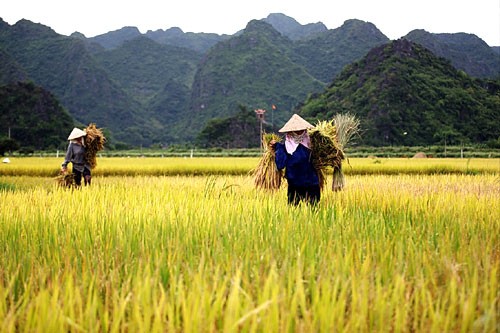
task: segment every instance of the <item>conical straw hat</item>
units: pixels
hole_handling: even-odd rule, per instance
[[[71,140],[76,139],[81,137],[86,136],[86,132],[77,128],[74,128],[70,134],[67,140]]]
[[[281,133],[285,132],[289,132],[305,130],[311,128],[315,127],[295,113],[289,120],[279,131]]]

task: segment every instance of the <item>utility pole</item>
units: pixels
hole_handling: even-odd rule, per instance
[[[447,156],[447,143],[446,136],[445,134],[444,143],[444,153],[446,159]]]

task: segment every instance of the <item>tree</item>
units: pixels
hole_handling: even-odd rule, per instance
[[[19,144],[16,140],[9,138],[3,137],[5,138],[0,138],[0,156],[4,156],[6,152],[13,153],[11,152],[16,151],[20,149],[20,145]]]

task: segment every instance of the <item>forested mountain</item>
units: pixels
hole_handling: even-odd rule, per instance
[[[95,54],[95,59],[106,71],[110,79],[117,83],[123,91],[141,105],[143,116],[153,121],[160,133],[151,138],[153,142],[162,143],[176,141],[176,136],[171,132],[164,131],[166,125],[170,126],[186,116],[186,108],[189,102],[191,89],[198,63],[200,62],[202,55],[192,50],[169,45],[161,45],[144,36],[140,36],[123,43],[120,47]]]
[[[325,32],[329,29],[321,22],[313,23],[302,25],[292,18],[280,13],[272,13],[267,16],[263,21],[270,24],[276,30],[293,41],[301,40],[312,37],[318,33]]]
[[[329,30],[321,23],[303,25],[282,14],[270,14],[266,19],[250,21],[245,28],[231,36],[225,35],[184,33],[179,27],[141,34],[137,28],[128,27],[91,38],[75,32],[70,37],[59,35],[48,27],[22,19],[12,26],[0,19],[0,84],[28,81],[51,92],[77,123],[86,124],[93,122],[110,131],[109,146],[120,142],[135,146],[155,144],[192,143],[208,125],[211,134],[216,124],[244,119],[236,128],[245,128],[250,118],[241,116],[245,110],[255,117],[253,110],[257,108],[267,109],[266,126],[280,126],[310,95],[319,94],[334,80],[338,84],[338,76],[345,67],[361,59],[372,49],[391,42],[372,23],[349,19],[340,28]],[[421,38],[428,48],[451,61],[452,65],[463,70],[462,75],[479,85],[494,87],[496,83],[474,80],[464,73],[476,73],[475,77],[498,79],[499,54],[475,36],[458,34],[436,35],[414,30],[407,38]],[[366,103],[376,104],[385,97],[377,95]],[[471,140],[484,140],[481,136],[471,136]],[[277,110],[271,110],[271,105],[277,105]],[[454,97],[469,98],[463,95]]]
[[[73,120],[66,110],[61,106],[56,98],[49,92],[42,88],[36,86],[32,83],[17,83],[0,86],[0,127],[0,140],[7,137],[11,133],[11,139],[15,141],[25,148],[30,147],[34,149],[58,148],[65,149],[67,144],[65,140],[73,128]]]
[[[287,118],[295,105],[306,97],[308,93],[322,89],[325,85],[309,74],[305,68],[291,60],[292,48],[292,42],[263,21],[253,20],[247,26],[243,33],[226,41],[219,43],[208,52],[196,75],[192,90],[189,118],[191,134],[195,135],[211,118],[221,118],[238,113],[240,105],[248,106],[252,110],[259,108],[268,108],[273,104],[278,105],[280,109],[274,114],[276,122],[281,122]]]
[[[240,106],[239,112],[231,116],[223,118],[214,118],[208,121],[207,125],[199,133],[195,141],[198,146],[205,148],[217,147],[230,148],[248,148],[257,147],[261,144],[260,139],[260,123],[255,121],[255,114],[253,110],[248,110],[245,106]],[[272,123],[263,124],[263,131],[272,132]]]
[[[316,78],[325,83],[331,82],[336,75],[341,71],[344,66],[364,56],[368,51],[374,47],[388,42],[390,40],[378,30],[373,24],[358,20],[347,20],[341,27],[318,34],[311,38],[299,41],[293,45],[293,54],[292,59],[303,66]]]
[[[432,51],[435,55],[449,59],[453,66],[464,71],[473,77],[484,78],[500,78],[500,56],[495,52],[494,48],[489,47],[486,43],[475,35],[463,33],[447,34],[432,34],[423,30],[414,30],[405,36],[405,38],[421,45]]]
[[[162,89],[166,82],[172,81],[178,84],[188,87],[192,85],[197,66],[202,57],[202,54],[183,48],[167,45],[161,45],[144,36],[140,36],[126,42],[116,49],[109,50],[95,54],[95,58],[99,64],[105,69],[111,79],[116,82],[131,96],[132,96],[143,105],[147,105]]]
[[[205,53],[213,46],[219,42],[232,37],[228,35],[220,35],[213,33],[203,33],[183,32],[180,28],[176,27],[165,30],[146,31],[145,36],[160,44],[176,46],[187,48],[200,53]]]
[[[0,26],[0,48],[11,56],[35,84],[53,93],[62,104],[77,121],[84,124],[92,122],[108,128],[113,132],[116,139],[128,142],[151,142],[151,137],[155,136],[155,129],[150,118],[142,116],[140,104],[136,101],[111,80],[105,70],[99,66],[93,56],[88,52],[84,43],[79,39],[59,35],[48,27],[25,20],[21,20],[11,27]]]
[[[0,48],[0,62],[3,66],[0,66],[0,85],[11,82],[27,81],[29,77],[25,70],[17,62],[9,53]]]
[[[165,30],[159,29],[154,31],[150,30],[143,35],[149,38],[160,44],[176,46],[187,48],[201,53],[205,53],[212,47],[219,42],[226,40],[232,37],[231,35],[220,35],[213,33],[202,33],[184,32],[180,27],[173,27]],[[320,22],[302,25],[292,18],[280,13],[274,13],[261,20],[270,24],[279,32],[293,41],[307,38],[320,32],[324,32],[328,30],[324,24]],[[92,37],[87,40],[102,45],[105,49],[110,49],[118,47],[124,43],[141,35],[140,31],[134,27],[124,27],[120,29]],[[237,31],[233,36],[239,35],[243,31]]]
[[[113,31],[108,32],[104,34],[89,38],[88,39],[89,42],[97,43],[106,49],[111,49],[116,48],[120,46],[125,42],[133,39],[142,35],[137,27],[123,27],[123,28]]]
[[[472,78],[452,66],[448,60],[437,57],[426,48],[405,39],[401,39],[372,49],[363,59],[346,67],[324,92],[309,97],[300,109],[300,114],[312,121],[316,119],[330,119],[335,113],[350,113],[359,117],[363,131],[359,143],[370,145],[426,145],[442,142],[447,139],[448,143],[475,142],[482,142],[499,139],[500,109],[500,82],[484,81]]]

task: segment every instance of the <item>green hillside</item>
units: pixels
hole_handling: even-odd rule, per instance
[[[196,138],[196,143],[199,147],[206,148],[220,147],[225,148],[254,148],[260,146],[260,124],[256,117],[254,110],[249,110],[243,106],[239,106],[239,112],[232,116],[221,119],[217,118],[211,119]],[[263,125],[263,130],[271,131],[270,124]]]
[[[325,91],[306,100],[299,113],[310,119],[330,119],[335,113],[351,113],[357,115],[361,121],[363,133],[358,143],[369,145],[429,145],[447,140],[449,144],[464,142],[483,142],[499,139],[498,125],[500,121],[500,82],[483,81],[469,77],[464,72],[456,70],[447,60],[437,57],[423,46],[401,39],[373,49],[363,59],[348,66],[344,70]]]
[[[272,13],[267,16],[263,21],[270,24],[276,30],[293,41],[296,41],[308,38],[310,38],[316,34],[324,32],[328,30],[324,24],[320,22],[303,25],[299,23],[294,19],[283,14],[279,13]]]
[[[88,41],[96,43],[100,45],[106,49],[112,49],[121,46],[124,42],[141,36],[140,30],[136,27],[123,27],[123,28],[113,31],[108,32],[104,34],[89,38],[88,37]]]
[[[281,125],[305,103],[304,111],[327,117],[333,104],[336,110],[350,110],[364,117],[366,143],[379,145],[402,143],[420,144],[445,140],[483,142],[498,138],[498,130],[487,121],[497,121],[498,81],[484,81],[498,78],[500,56],[497,49],[490,47],[476,36],[467,34],[431,34],[417,29],[407,35],[435,54],[411,51],[422,56],[414,58],[391,56],[387,63],[372,55],[369,61],[364,58],[373,48],[392,54],[385,46],[390,40],[371,23],[358,20],[347,20],[340,28],[327,30],[321,22],[303,25],[283,14],[275,13],[264,19],[250,21],[246,28],[231,36],[225,35],[185,33],[180,28],[152,31],[142,35],[136,27],[128,27],[90,38],[76,32],[69,37],[58,34],[48,27],[22,19],[12,26],[0,19],[0,85],[29,81],[51,92],[76,122],[83,124],[93,122],[110,133],[108,147],[123,144],[134,147],[155,145],[194,144],[197,137],[216,138],[215,127],[222,137],[225,133],[218,124],[235,121],[241,129],[255,120],[254,108],[267,109],[265,125],[271,131]],[[407,134],[400,138],[401,126],[409,124],[419,132],[404,130]],[[325,88],[329,86],[339,96],[326,98]],[[379,69],[375,72],[365,68],[361,74],[348,74],[365,66]],[[244,138],[240,135],[238,145],[244,146]],[[433,66],[424,65],[432,57]],[[247,110],[249,114],[242,115],[242,109]],[[403,115],[407,109],[412,115]],[[417,114],[426,114],[422,120]],[[322,106],[324,100],[331,104]]]
[[[347,20],[341,27],[318,34],[312,38],[299,41],[293,45],[293,51],[292,59],[297,63],[305,67],[310,74],[319,80],[325,83],[330,83],[339,72],[347,65],[362,58],[371,49],[376,46],[387,43],[390,40],[378,30],[373,24],[357,20]]]
[[[202,55],[189,49],[159,44],[146,37],[140,36],[124,43],[118,48],[96,54],[95,58],[106,71],[111,79],[119,84],[129,96],[131,96],[147,110],[157,97],[159,93],[163,93],[165,85],[174,83],[190,89],[193,82],[196,69]]]
[[[162,130],[156,128],[149,118],[142,116],[140,105],[116,84],[109,77],[87,50],[84,42],[80,39],[61,36],[48,27],[25,20],[21,20],[11,27],[2,26],[0,33],[0,45],[3,50],[8,53],[27,74],[30,80],[36,84],[53,93],[75,119],[83,124],[96,123],[98,127],[106,127],[114,133],[116,139],[131,143],[144,144],[151,143],[156,134]]]
[[[203,33],[183,32],[179,27],[176,27],[165,30],[148,31],[143,35],[149,38],[160,44],[182,47],[195,51],[198,53],[205,53],[213,46],[219,42],[232,37],[228,35],[220,35],[213,33]]]
[[[435,55],[449,59],[454,67],[464,71],[473,77],[484,78],[500,78],[500,55],[495,52],[494,48],[488,46],[485,42],[473,35],[464,33],[446,34],[432,34],[423,30],[414,30],[404,37],[411,41],[422,45],[434,53]]]
[[[74,125],[73,119],[52,94],[44,89],[36,86],[32,83],[19,83],[0,86],[0,140],[9,137],[14,140],[22,147],[36,149],[56,148],[65,149],[67,142],[66,140]]]
[[[324,85],[308,73],[305,68],[290,59],[292,42],[263,21],[253,20],[247,26],[243,33],[226,41],[219,43],[208,52],[196,75],[192,90],[190,117],[186,121],[192,122],[190,128],[194,136],[211,118],[222,118],[236,114],[239,110],[239,106],[243,105],[252,110],[258,108],[268,109],[275,103],[278,107],[274,120],[280,122],[289,117],[294,106],[306,97],[309,93],[323,89]]]
[[[3,66],[0,66],[0,85],[5,84],[12,82],[24,81],[28,80],[28,74],[24,70],[11,55],[0,48],[0,62]]]

